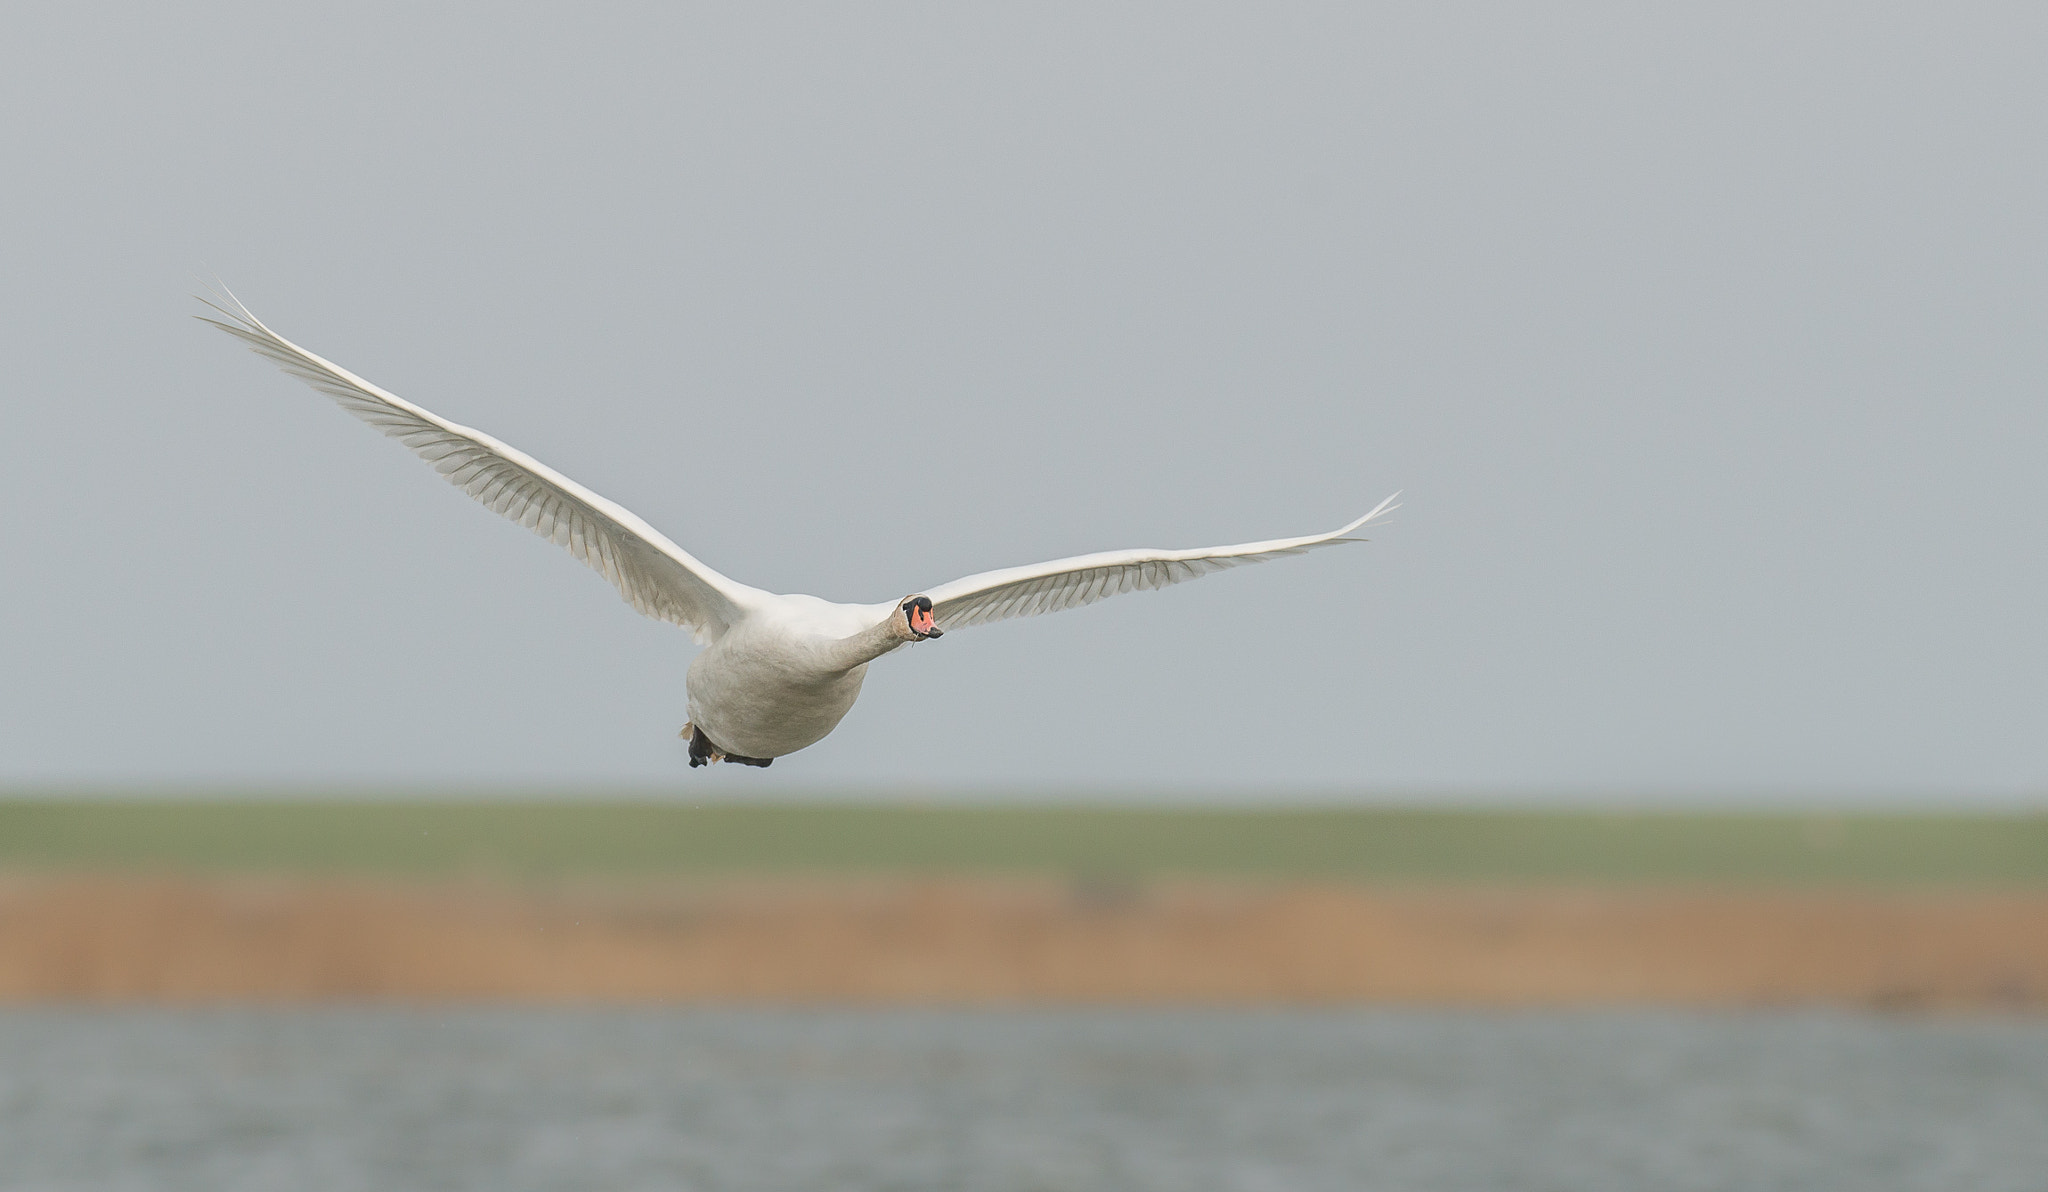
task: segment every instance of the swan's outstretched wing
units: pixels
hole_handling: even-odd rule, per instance
[[[688,628],[700,643],[717,639],[764,593],[737,583],[704,565],[634,514],[487,434],[447,421],[368,382],[274,333],[230,295],[222,306],[207,302],[227,319],[200,318],[241,339],[294,376],[334,399],[346,411],[409,447],[449,480],[487,507],[563,547],[612,582],[632,606],[644,614]]]
[[[1397,507],[1392,495],[1367,515],[1327,534],[1191,550],[1140,549],[1097,553],[974,575],[927,590],[939,628],[949,630],[1078,607],[1124,592],[1156,589],[1230,568],[1345,542],[1363,541],[1347,536]]]

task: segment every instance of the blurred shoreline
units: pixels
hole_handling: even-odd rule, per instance
[[[0,1002],[430,1001],[1033,1005],[1298,1004],[1762,1006],[1803,1004],[2038,1011],[2048,1007],[2048,816],[1700,813],[1292,808],[1244,809],[851,804],[704,805],[520,801],[451,803],[388,801],[141,800],[131,802],[0,800]]]
[[[2048,891],[2037,889],[1732,888],[1708,886],[1389,886],[1323,881],[1063,879],[971,876],[767,877],[509,882],[497,879],[16,872],[0,878],[0,1002],[439,1001],[944,1005],[1257,1005],[1369,1003],[1490,1007],[1625,1005],[1728,1007],[1830,1004],[1879,1009],[2048,1010]]]

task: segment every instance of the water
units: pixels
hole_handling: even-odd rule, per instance
[[[980,1192],[1059,1190],[1744,1190],[2014,1189],[2048,1189],[2048,1024],[2034,1019],[1950,1021],[1818,1014],[1311,1012],[981,1012],[494,1010],[49,1011],[0,1010],[0,1188],[14,1191],[401,1192],[408,1190],[862,1190]]]

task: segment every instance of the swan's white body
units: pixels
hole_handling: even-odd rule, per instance
[[[700,562],[639,517],[487,434],[442,419],[285,340],[230,296],[217,309],[228,321],[206,318],[381,431],[403,442],[484,505],[565,547],[616,585],[626,600],[644,614],[682,626],[706,646],[688,671],[689,735],[716,743],[715,755],[759,764],[818,742],[836,726],[856,701],[869,661],[910,642],[964,627],[1084,605],[1123,592],[1162,587],[1227,568],[1359,539],[1347,536],[1393,508],[1391,496],[1368,514],[1331,533],[1196,550],[1130,550],[1087,555],[965,577],[894,603],[841,604],[806,595],[778,595],[739,584]],[[912,603],[928,599],[920,632]]]
[[[842,605],[803,595],[769,595],[738,623],[696,656],[687,674],[690,723],[730,753],[742,757],[772,759],[816,743],[836,727],[858,698],[869,662],[908,640],[894,635],[895,603],[868,606]],[[869,636],[878,624],[891,630],[890,634]]]

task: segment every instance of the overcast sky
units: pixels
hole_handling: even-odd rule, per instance
[[[703,794],[836,788],[1629,797],[2047,798],[2048,344],[2048,9],[2038,5],[698,5],[487,7],[351,4],[34,5],[11,12],[0,58],[6,429],[0,437],[0,783],[670,783]],[[685,634],[639,617],[567,554],[480,510],[411,457],[188,314],[216,273],[282,334],[444,415],[489,430],[638,512],[713,566],[753,586],[874,602],[987,568],[1121,546],[1197,546],[1328,530],[1401,488],[1407,505],[1373,541],[1052,616],[967,631],[881,662],[837,733],[770,770],[685,771]]]

